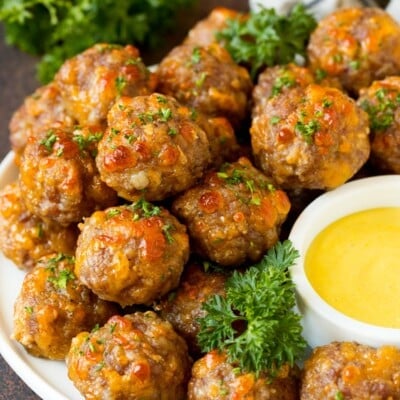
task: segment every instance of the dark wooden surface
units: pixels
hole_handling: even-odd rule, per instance
[[[0,24],[0,159],[1,161],[10,149],[8,134],[8,124],[12,114],[20,105],[25,97],[40,85],[35,79],[35,58],[22,53],[16,49],[6,46],[4,42],[4,33]],[[167,51],[180,42],[189,28],[198,20],[204,17],[216,6],[224,6],[243,11],[247,11],[247,0],[224,0],[220,1],[204,0],[198,0],[198,4],[191,10],[183,10],[174,33],[169,35],[165,43],[157,49],[141,53],[147,64],[156,63]],[[35,400],[39,399],[11,369],[0,355],[0,400]]]

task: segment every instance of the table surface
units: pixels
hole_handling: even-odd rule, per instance
[[[0,159],[1,161],[10,149],[8,134],[8,124],[13,112],[22,104],[24,98],[35,90],[39,85],[35,77],[35,67],[36,59],[13,48],[6,46],[4,42],[4,32],[0,24]],[[247,11],[247,0],[222,0],[218,1],[206,0],[198,0],[196,6],[190,10],[182,10],[182,15],[179,19],[176,30],[168,36],[163,46],[142,55],[147,64],[153,64],[159,60],[174,46],[180,42],[190,27],[198,20],[205,17],[215,6],[224,6],[243,11]],[[0,400],[35,400],[39,399],[11,369],[0,355]]]

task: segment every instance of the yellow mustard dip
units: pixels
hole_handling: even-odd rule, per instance
[[[312,286],[324,300],[336,309],[357,320],[384,327],[400,328],[400,207],[370,209],[349,215],[334,222],[318,234],[311,244],[306,254],[305,263],[306,274]]]

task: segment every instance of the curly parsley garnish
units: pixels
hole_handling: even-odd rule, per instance
[[[222,41],[234,60],[238,63],[246,64],[250,67],[252,76],[255,77],[257,73],[262,67],[282,64],[286,64],[294,60],[296,55],[306,56],[306,47],[310,34],[315,28],[317,23],[314,17],[306,11],[306,8],[301,4],[297,4],[288,16],[280,15],[272,8],[261,8],[259,12],[250,13],[249,19],[233,19],[227,21],[227,27],[221,31],[217,33],[217,39]]]
[[[302,335],[301,316],[293,311],[295,304],[295,297],[294,284],[288,275],[288,269],[294,262],[298,256],[298,252],[293,247],[290,241],[283,241],[276,244],[259,263],[251,267],[243,273],[235,271],[226,283],[226,296],[215,295],[202,305],[207,314],[199,319],[200,329],[198,336],[198,341],[204,353],[216,349],[227,352],[229,362],[237,363],[241,371],[253,372],[257,375],[263,371],[274,373],[285,363],[294,364],[295,360],[302,356],[307,344]]]

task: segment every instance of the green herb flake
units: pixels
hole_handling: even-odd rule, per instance
[[[167,223],[162,226],[162,231],[168,243],[171,244],[175,242],[174,238],[171,233],[175,228],[174,227],[172,224]]]
[[[157,206],[156,206],[142,198],[141,199],[131,204],[131,205],[127,207],[133,211],[138,211],[140,212],[142,217],[147,218],[149,218],[155,216],[159,216],[161,212],[161,208]]]
[[[48,281],[58,288],[62,289],[66,289],[67,285],[69,281],[73,281],[76,278],[74,274],[71,270],[64,269],[64,270],[59,271],[59,272],[56,276],[52,276],[48,278]]]
[[[353,60],[349,62],[349,66],[351,69],[356,71],[357,70],[360,68],[360,61],[358,60]]]
[[[334,400],[345,400],[345,398],[342,392],[341,391],[337,391],[335,394]]]
[[[167,102],[167,100],[165,96],[161,95],[157,95],[156,98],[158,102],[158,103],[162,104],[166,104]]]
[[[45,138],[40,141],[40,145],[44,146],[46,150],[50,153],[52,152],[54,144],[55,144],[58,139],[58,137],[54,132],[53,130],[49,130],[47,133]]]
[[[37,232],[36,234],[39,239],[42,239],[44,236],[44,230],[43,225],[42,223],[38,223],[36,226],[36,232]]]
[[[374,104],[373,102],[366,99],[362,100],[360,104],[361,108],[368,113],[369,117],[370,125],[371,129],[375,131],[383,131],[387,129],[394,123],[395,117],[395,113],[396,109],[400,106],[400,93],[391,92],[384,88],[380,88],[375,92],[375,96],[377,104]]]
[[[74,134],[73,139],[73,140],[78,146],[80,151],[83,151],[87,149],[90,145],[94,143],[98,143],[102,138],[104,133],[100,132],[96,132],[91,134],[87,136],[85,136],[81,134]]]
[[[110,219],[121,214],[121,210],[117,208],[112,208],[108,210],[107,210],[106,214],[106,218],[109,219]]]
[[[278,116],[272,116],[270,119],[271,125],[273,125],[273,126],[278,124],[281,120],[282,119]]]
[[[308,144],[312,144],[314,134],[320,129],[320,123],[316,120],[312,120],[307,123],[301,122],[303,121],[298,121],[295,126],[295,130],[300,133]]]
[[[172,113],[171,109],[167,108],[161,108],[159,112],[159,116],[161,121],[166,122],[167,122],[171,119],[172,115]]]
[[[191,64],[194,65],[199,63],[201,59],[201,52],[199,47],[194,47],[192,52],[191,59]]]
[[[169,127],[168,131],[168,135],[171,136],[176,136],[178,132],[177,129],[173,128],[174,127]]]
[[[25,306],[24,309],[27,314],[32,314],[33,312],[33,307],[31,306]]]
[[[272,87],[271,97],[273,97],[281,93],[283,88],[290,88],[295,86],[296,82],[296,80],[287,73],[285,73],[280,76],[276,78]]]
[[[201,88],[203,85],[207,76],[208,76],[208,74],[207,72],[203,72],[199,75],[201,76],[195,81],[195,84],[197,88]]]
[[[114,333],[115,329],[116,329],[117,325],[116,323],[112,323],[111,325],[110,323],[110,332],[111,334]]]
[[[332,106],[333,102],[334,101],[324,98],[322,104],[324,108],[330,108],[328,107]]]
[[[117,91],[117,95],[120,96],[122,95],[123,91],[127,84],[127,81],[125,77],[121,76],[117,76],[115,79],[115,86]]]
[[[315,78],[317,83],[319,83],[324,79],[327,77],[327,72],[325,70],[318,68],[315,72]]]

